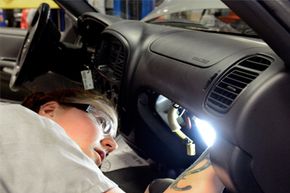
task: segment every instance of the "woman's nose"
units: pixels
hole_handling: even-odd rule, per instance
[[[118,145],[115,140],[111,137],[107,137],[101,140],[101,145],[106,149],[107,153],[109,153],[113,151],[118,148]]]

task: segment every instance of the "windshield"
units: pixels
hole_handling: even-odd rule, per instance
[[[234,34],[256,36],[256,33],[220,0],[82,0],[87,2],[100,13],[109,15],[113,15],[124,19],[137,20],[158,25],[165,25],[183,28],[193,30],[200,30],[221,33],[229,33]],[[48,3],[52,9],[52,15],[55,15],[56,23],[60,23],[62,32],[64,28],[63,20],[64,16],[63,12],[59,10],[58,6],[51,0],[36,0],[31,3],[24,3],[20,0],[10,2],[12,3],[4,1],[0,3],[0,27],[18,27],[24,29],[28,28],[30,21],[34,14],[36,7],[42,2]]]
[[[178,27],[194,30],[199,30],[226,33],[245,35],[256,36],[256,33],[238,16],[219,0],[125,0],[127,1],[121,0],[108,1],[100,0],[88,0],[88,2],[100,12],[121,17],[125,19],[141,20],[148,23]]]
[[[247,35],[256,35],[255,32],[232,11],[227,8],[222,9],[200,9],[196,10],[184,11],[168,14],[163,15],[156,18],[152,18],[152,19],[146,22],[156,24],[166,25],[196,30],[210,31],[226,33],[242,34]]]

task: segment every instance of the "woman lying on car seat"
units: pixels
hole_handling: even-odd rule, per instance
[[[119,193],[123,192],[116,184],[103,175],[98,167],[106,156],[118,147],[114,139],[117,131],[117,116],[115,110],[104,98],[99,95],[85,91],[79,90],[60,90],[55,92],[45,93],[36,93],[30,96],[24,101],[22,105],[10,104],[0,105],[0,149],[1,153],[0,160],[0,177],[1,181],[0,192],[50,192],[115,193]]]

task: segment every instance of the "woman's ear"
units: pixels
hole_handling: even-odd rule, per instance
[[[58,102],[54,101],[50,101],[46,103],[42,105],[41,105],[38,113],[39,115],[44,116],[49,118],[53,118],[54,117],[56,113],[56,109],[60,106]]]

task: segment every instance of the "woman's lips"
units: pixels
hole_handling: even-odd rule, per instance
[[[101,160],[100,159],[101,162],[105,159],[106,155],[107,154],[103,151],[98,149],[95,149],[95,150],[98,154]]]

